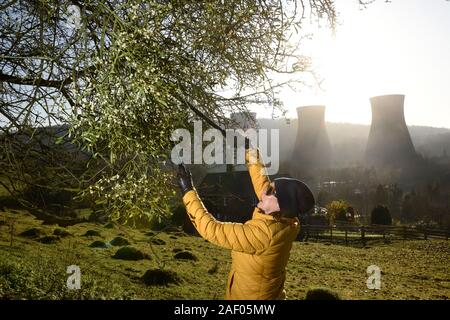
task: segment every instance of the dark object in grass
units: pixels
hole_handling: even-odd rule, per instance
[[[5,261],[0,263],[0,275],[2,276],[6,276],[12,273],[17,269],[15,265],[14,265],[9,262]]]
[[[50,235],[49,236],[45,236],[39,239],[38,238],[38,242],[45,244],[53,244],[59,241],[61,239],[58,236]]]
[[[114,246],[123,246],[130,245],[130,242],[126,239],[122,237],[118,236],[110,241],[110,244]]]
[[[145,254],[141,251],[135,248],[130,246],[125,246],[127,247],[123,247],[118,250],[117,251],[112,258],[116,259],[127,260],[131,260],[135,261],[145,259],[150,259],[150,256],[149,256]]]
[[[327,288],[323,288],[319,287],[320,288],[315,288],[311,289],[306,293],[305,300],[341,300],[341,299],[338,294],[332,290]]]
[[[209,274],[213,274],[217,272],[218,270],[218,264],[217,262],[207,271]]]
[[[152,239],[151,242],[152,244],[159,245],[165,245],[166,243],[164,240],[160,239]]]
[[[181,280],[179,276],[173,271],[169,270],[155,269],[150,269],[145,272],[141,279],[146,285],[154,285],[163,286],[167,285],[171,283],[177,284],[181,282]]]
[[[53,231],[53,235],[63,237],[72,236],[70,235],[72,234],[67,231],[63,229],[56,229]]]
[[[174,239],[178,239],[178,237],[173,235],[172,235],[168,238]]]
[[[33,228],[26,230],[19,234],[19,236],[27,238],[36,238],[42,235],[42,231],[40,229],[36,228]]]
[[[150,231],[149,231],[144,234],[147,236],[153,236],[156,234],[154,232]]]
[[[197,261],[198,259],[195,255],[190,252],[186,251],[183,251],[176,253],[174,256],[175,259],[188,260],[190,260]]]
[[[179,248],[175,248],[171,251],[175,253],[183,251],[183,250]]]
[[[84,234],[82,235],[85,236],[94,236],[101,237],[101,235],[98,231],[94,230],[89,230]]]
[[[89,246],[89,247],[96,248],[107,248],[107,245],[102,241],[97,240],[97,241],[92,242]]]

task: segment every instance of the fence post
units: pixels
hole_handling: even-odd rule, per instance
[[[365,227],[363,226],[361,226],[361,238],[363,245],[364,247],[365,245]]]
[[[405,226],[403,226],[403,239],[406,240],[407,238],[407,227]]]
[[[12,222],[11,220],[10,229],[10,247],[14,246],[13,245],[14,229],[14,221],[15,223],[14,219]]]
[[[330,241],[332,244],[333,234],[333,226],[330,226]]]
[[[424,240],[427,240],[427,230],[428,229],[424,228]]]
[[[347,233],[348,233],[347,229],[345,229],[345,243],[347,246],[348,242]]]

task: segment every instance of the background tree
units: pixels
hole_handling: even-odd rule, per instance
[[[386,205],[388,200],[388,194],[386,190],[384,185],[379,184],[376,189],[375,196],[375,203],[378,205]]]
[[[401,215],[401,203],[403,195],[403,191],[402,190],[397,184],[392,184],[388,186],[388,207],[392,213],[393,217],[398,219]]]
[[[371,215],[371,224],[382,225],[391,225],[392,223],[392,218],[389,210],[386,206],[378,205],[372,210]]]
[[[344,200],[335,200],[326,206],[327,210],[327,217],[330,224],[330,225],[333,224],[338,221],[343,222],[344,222],[348,221],[347,216],[347,211],[349,207],[349,204]]]

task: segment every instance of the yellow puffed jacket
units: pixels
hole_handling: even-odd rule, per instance
[[[255,208],[252,219],[244,223],[219,222],[206,209],[195,189],[186,193],[183,198],[189,218],[201,236],[213,244],[232,250],[232,264],[227,283],[225,299],[230,300],[249,300],[286,299],[286,293],[284,289],[284,284],[286,276],[286,267],[289,257],[292,243],[296,238],[300,229],[300,224],[298,218],[286,218],[278,219],[271,215],[266,215],[260,209]],[[246,152],[246,161],[256,195],[261,199],[262,192],[268,188],[270,181],[266,173],[265,167],[260,159],[257,149],[251,149]]]

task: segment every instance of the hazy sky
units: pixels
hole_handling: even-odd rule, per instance
[[[443,0],[393,0],[389,3],[379,0],[360,12],[357,0],[336,0],[336,6],[340,14],[340,24],[334,39],[329,30],[321,29],[306,51],[314,56],[314,64],[324,80],[323,87],[325,91],[318,89],[306,89],[301,92],[284,91],[282,95],[285,106],[289,109],[288,117],[296,117],[295,107],[311,104],[326,104],[326,121],[370,124],[371,118],[369,96],[398,93],[405,94],[405,117],[408,125],[423,125],[450,128],[450,2]],[[270,117],[271,112],[260,110],[257,117]]]

